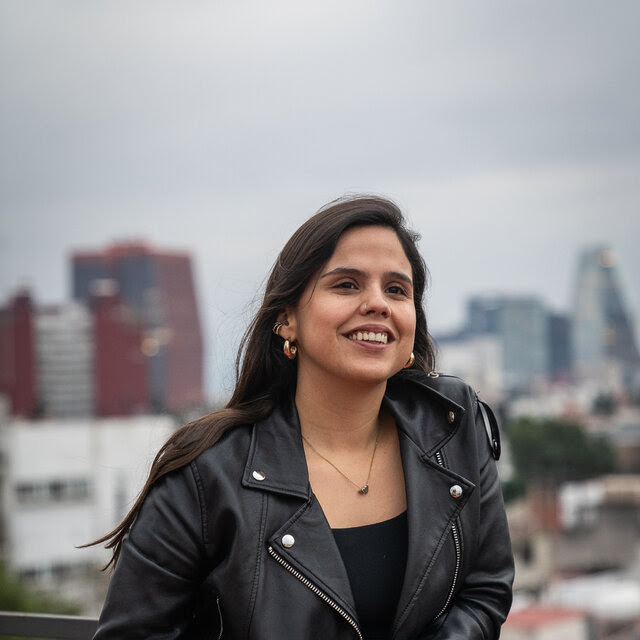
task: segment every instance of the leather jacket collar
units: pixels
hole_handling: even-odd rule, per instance
[[[297,410],[292,398],[288,405],[278,407],[254,429],[249,453],[243,476],[243,486],[267,490],[307,499],[311,496]],[[429,385],[429,375],[419,371],[406,371],[398,374],[389,381],[384,401],[392,413],[400,431],[413,441],[429,459],[453,436],[465,412],[464,408]],[[417,385],[433,399],[434,403],[425,403],[415,391],[412,385]],[[253,475],[256,470],[264,474],[264,479],[258,479]],[[416,429],[416,425],[428,425],[429,428]]]

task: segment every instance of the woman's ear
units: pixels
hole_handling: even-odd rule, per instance
[[[296,311],[295,307],[287,307],[279,314],[278,319],[284,326],[280,329],[280,335],[285,339],[287,339],[291,342],[295,342],[297,334]]]

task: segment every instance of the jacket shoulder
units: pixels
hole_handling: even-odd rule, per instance
[[[479,433],[484,432],[488,441],[492,455],[495,459],[499,459],[501,452],[500,436],[498,422],[491,408],[479,398],[475,390],[463,380],[458,377],[434,372],[426,372],[415,370],[404,370],[391,379],[392,387],[400,388],[404,390],[413,385],[415,389],[420,388],[428,394],[432,400],[441,404],[454,403],[464,412],[475,418]]]
[[[390,384],[404,386],[408,385],[421,388],[436,399],[448,400],[468,409],[472,408],[477,402],[477,395],[473,388],[459,377],[435,372],[425,372],[418,370],[403,370],[391,379]]]
[[[225,470],[232,471],[238,468],[238,460],[243,464],[251,442],[254,425],[242,424],[230,428],[213,444],[197,456],[192,463],[201,475],[208,476],[213,473],[217,474]]]

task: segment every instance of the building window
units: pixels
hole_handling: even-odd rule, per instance
[[[18,503],[24,505],[54,503],[87,500],[90,496],[90,484],[88,479],[84,478],[69,478],[65,479],[57,478],[56,479],[34,482],[20,482],[16,487],[16,495]]]

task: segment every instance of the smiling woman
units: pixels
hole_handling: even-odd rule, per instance
[[[423,305],[427,269],[396,205],[382,198],[360,197],[333,202],[302,225],[282,250],[269,277],[262,305],[247,330],[238,358],[238,381],[228,406],[183,427],[161,448],[137,503],[119,527],[99,541],[113,549],[114,574],[95,638],[245,638],[476,639],[495,639],[510,607],[513,565],[495,458],[499,450],[497,430],[488,442],[483,417],[488,414],[473,391],[459,380],[436,373]]]

